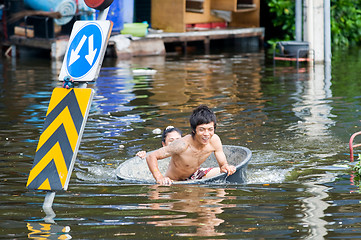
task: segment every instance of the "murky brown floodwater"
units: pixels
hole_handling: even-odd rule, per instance
[[[171,238],[186,239],[196,238],[223,239],[361,239],[360,184],[348,168],[348,140],[352,133],[360,130],[361,108],[360,49],[335,50],[332,66],[317,65],[313,68],[302,64],[297,72],[295,64],[278,62],[273,66],[270,53],[259,51],[242,52],[235,48],[231,51],[214,52],[209,55],[191,54],[185,57],[160,57],[138,58],[128,61],[105,60],[98,80],[90,86],[96,91],[68,191],[56,194],[53,206],[56,217],[42,211],[45,193],[28,191],[25,187],[53,88],[59,85],[57,81],[60,64],[38,59],[0,60],[0,239],[167,239]],[[224,144],[246,146],[254,153],[248,169],[248,183],[240,185],[169,186],[139,185],[118,181],[113,173],[117,166],[140,150],[151,150],[160,146],[160,137],[152,131],[173,124],[188,133],[188,118],[193,108],[202,103],[207,104],[216,112],[219,124],[217,130]],[[155,75],[134,75],[132,69],[146,67],[156,69]]]

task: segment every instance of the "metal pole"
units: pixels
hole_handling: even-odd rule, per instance
[[[87,82],[79,82],[78,87],[79,88],[87,88]]]
[[[47,193],[44,200],[43,207],[44,208],[51,208],[55,197],[55,193],[54,191],[51,191],[47,192]]]
[[[331,62],[331,55],[332,57],[331,48],[331,38],[330,19],[330,0],[324,0],[324,30],[325,34],[324,41],[324,54],[325,62]]]
[[[295,13],[295,25],[296,37],[296,41],[302,41],[302,0],[296,0]]]
[[[98,19],[96,20],[102,20],[100,21],[105,20],[106,20],[108,14],[109,8],[109,7],[99,12]]]

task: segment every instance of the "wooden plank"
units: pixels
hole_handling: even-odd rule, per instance
[[[161,29],[166,32],[185,32],[185,23],[184,19],[185,17],[185,0],[152,0],[151,11],[151,21],[153,29]]]
[[[244,11],[240,10],[236,12],[232,12],[232,20],[229,24],[230,27],[238,27],[236,28],[243,27],[248,28],[255,27],[259,27],[260,25],[260,0],[253,0],[254,4],[256,4],[257,8],[255,10],[251,11]]]
[[[63,58],[67,49],[68,42],[69,38],[68,36],[64,36],[59,38],[50,39],[40,38],[28,38],[14,35],[10,37],[10,44],[21,48],[22,47],[26,47],[50,50],[50,55],[52,59],[54,59],[59,60]]]
[[[166,32],[186,32],[186,24],[204,23],[215,22],[223,22],[224,20],[213,15],[210,8],[211,0],[204,0],[203,5],[203,9],[202,13],[186,12],[186,0],[152,0],[152,7],[151,11],[152,27],[155,29],[161,29]]]
[[[212,14],[211,13],[211,0],[204,0],[203,7],[204,8],[202,13],[199,13],[185,12],[185,14],[184,24],[207,23],[212,22],[222,22],[225,20],[217,17]]]
[[[186,0],[186,12],[203,13],[204,9],[203,3],[204,5],[204,0]]]
[[[14,31],[15,35],[25,37],[33,38],[34,36],[34,30],[33,28],[29,28],[25,27],[15,26]]]
[[[263,39],[264,35],[264,28],[240,28],[238,29],[222,29],[202,31],[193,32],[173,33],[165,33],[149,34],[146,38],[160,38],[166,43],[176,42],[180,42],[201,41],[207,39],[224,39],[231,38],[254,37],[259,37]]]
[[[219,10],[230,11],[236,11],[237,9],[237,0],[211,0],[211,9]]]
[[[14,35],[10,37],[10,41],[12,45],[22,46],[38,48],[42,49],[46,49],[51,50],[52,43],[56,42],[55,41],[55,39],[36,38],[28,38]]]
[[[253,11],[257,9],[257,6],[259,9],[259,5],[255,4],[255,1],[253,0],[211,0],[211,9],[228,11],[237,12],[242,12]]]

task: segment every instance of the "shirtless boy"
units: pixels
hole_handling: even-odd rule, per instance
[[[163,131],[162,136],[162,140],[161,142],[163,147],[168,145],[174,141],[181,138],[182,136],[182,132],[181,130],[177,128],[172,126],[167,126]],[[142,151],[137,152],[136,156],[137,156],[144,159],[146,158],[146,151],[142,150]]]
[[[205,105],[201,105],[194,110],[190,118],[190,124],[193,132],[180,139],[174,141],[173,143],[163,147],[149,154],[146,159],[150,170],[158,184],[165,185],[170,185],[175,180],[179,181],[189,179],[189,177],[199,170],[200,165],[201,165],[213,151],[218,163],[219,168],[215,168],[206,173],[205,177],[211,177],[221,172],[225,172],[229,175],[233,174],[236,170],[235,166],[228,164],[223,150],[221,141],[219,137],[215,132],[216,124],[216,115]],[[163,159],[171,156],[171,160],[166,173],[164,176],[160,173],[157,160]]]

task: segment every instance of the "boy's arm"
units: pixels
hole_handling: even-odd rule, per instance
[[[236,170],[235,166],[231,165],[228,164],[226,157],[224,153],[221,141],[218,135],[214,134],[212,138],[212,145],[214,146],[215,150],[214,154],[219,165],[221,172],[227,172],[227,175],[231,175],[236,172]]]
[[[171,181],[168,177],[164,177],[160,172],[158,166],[158,160],[166,158],[171,156],[171,154],[167,151],[167,147],[163,147],[159,149],[150,153],[146,158],[146,159],[149,169],[151,172],[157,183],[164,185],[168,185],[171,184],[172,180]]]
[[[175,154],[179,154],[180,153],[186,149],[186,145],[184,140],[180,139],[173,142],[167,146],[161,148],[155,151],[150,153],[146,158],[147,163],[150,170],[157,183],[164,185],[168,185],[172,183],[173,181],[168,177],[164,177],[160,172],[158,166],[158,160],[170,157]]]

